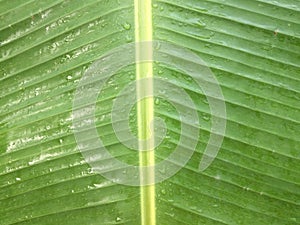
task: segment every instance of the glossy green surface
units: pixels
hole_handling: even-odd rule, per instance
[[[291,225],[300,223],[300,15],[300,2],[296,0],[202,0],[164,0],[153,2],[153,13],[154,39],[168,41],[192,50],[206,62],[219,81],[226,101],[227,113],[227,127],[225,139],[217,158],[205,172],[198,172],[198,165],[208,139],[210,126],[209,108],[205,97],[193,81],[171,68],[158,64],[154,64],[155,75],[169,80],[188,91],[198,108],[201,130],[196,152],[188,164],[173,177],[156,186],[157,225],[188,224],[227,224],[258,225],[262,224]],[[119,45],[134,41],[134,4],[132,0],[40,1],[1,0],[0,5],[0,224],[43,224],[127,224],[131,225],[140,224],[140,188],[115,184],[94,173],[78,151],[72,130],[72,121],[71,117],[73,96],[77,83],[92,62],[109,50]],[[109,114],[112,100],[125,85],[135,79],[135,67],[128,67],[113,77],[97,102],[97,128],[110,152],[121,160],[138,165],[138,153],[125,148],[114,136]],[[163,100],[155,100],[155,114],[165,119],[168,129],[167,137],[156,152],[157,162],[167,156],[175,147],[179,137],[180,122],[174,108]],[[134,131],[136,120],[134,110],[130,120]]]

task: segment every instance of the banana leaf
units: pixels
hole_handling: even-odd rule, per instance
[[[157,0],[151,2],[147,0],[42,0],[0,0],[0,221],[1,225],[105,224],[182,225],[218,224],[259,225],[285,225],[300,224],[300,2],[296,0]],[[175,106],[161,96],[153,97],[152,109],[154,113],[165,124],[164,138],[155,149],[155,162],[162,162],[171,155],[183,136],[196,143],[188,161],[175,173],[151,185],[154,196],[143,195],[141,190],[147,190],[147,186],[125,185],[98,172],[80,150],[80,144],[74,132],[74,98],[83,78],[104,55],[122,46],[127,46],[136,42],[137,21],[143,21],[144,17],[152,23],[152,39],[186,50],[202,60],[219,85],[226,108],[226,129],[222,135],[222,143],[213,160],[204,169],[199,169],[199,164],[204,157],[211,136],[214,119],[210,102],[205,89],[210,89],[204,81],[201,88],[195,80],[172,64],[193,65],[190,58],[181,59],[170,64],[152,61],[153,77],[173,84],[164,91],[177,87],[188,95],[196,110],[197,120],[188,125],[200,133],[182,132],[184,124]],[[112,118],[113,103],[122,90],[136,80],[136,65],[127,65],[108,78],[96,100],[93,121],[104,146],[113,158],[130,165],[141,166],[140,153],[125,145],[115,134]],[[126,120],[133,135],[137,136],[141,126],[138,122],[138,106],[133,105]],[[96,165],[108,166],[111,174],[126,174],[126,170],[111,165],[107,158],[99,156]],[[136,7],[143,2],[151,5],[152,16],[148,17],[141,11],[137,14]],[[122,108],[114,117],[122,122],[123,115]],[[158,173],[164,176],[170,168],[159,168]],[[85,143],[93,143],[87,131]],[[179,103],[185,103],[179,97]]]

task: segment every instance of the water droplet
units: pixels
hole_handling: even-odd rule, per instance
[[[209,44],[205,44],[206,49],[207,48],[211,48],[211,45]]]
[[[201,27],[205,27],[206,25],[206,23],[199,19],[198,21],[197,19],[197,25]]]
[[[60,119],[59,124],[61,126],[65,125],[65,123],[64,119]]]
[[[120,217],[116,217],[115,221],[118,222],[122,221],[121,220],[121,218]]]
[[[164,189],[162,189],[161,192],[163,195],[166,195],[166,190]]]
[[[160,102],[160,99],[158,98],[155,99],[155,103],[157,106]]]
[[[72,76],[70,74],[68,77],[67,75],[67,80],[71,80],[72,78]]]
[[[35,96],[38,96],[40,93],[40,88],[36,88],[35,91]]]
[[[201,12],[207,12],[209,11],[205,8],[202,8],[198,7],[197,10],[199,10]]]
[[[154,50],[159,50],[161,48],[161,44],[162,43],[158,42],[156,43],[154,48],[156,49]],[[155,67],[155,69],[156,69],[156,68]]]
[[[164,95],[166,91],[164,90],[159,90],[159,93],[163,95]]]
[[[130,30],[131,29],[131,25],[130,24],[126,22],[127,23],[123,24],[123,28],[127,30]]]
[[[132,37],[128,35],[127,37],[126,35],[126,42],[129,43],[133,41],[133,38]]]
[[[63,142],[63,140],[61,139],[59,139],[60,144],[64,143]]]
[[[210,120],[210,117],[207,115],[203,115],[202,119],[203,117],[203,120],[208,121]]]
[[[105,115],[101,115],[100,120],[101,121],[103,121],[105,119]]]
[[[17,181],[21,181],[21,178],[17,177],[16,180]]]
[[[220,180],[220,175],[216,175],[215,178],[216,180]]]
[[[165,174],[166,172],[165,168],[161,168],[163,169],[159,169],[159,171],[161,174]]]
[[[173,213],[165,212],[165,214],[171,217],[174,217],[175,214]]]

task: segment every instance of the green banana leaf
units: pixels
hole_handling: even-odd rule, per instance
[[[195,104],[199,121],[199,136],[181,133],[182,123],[176,108],[166,100],[158,97],[154,99],[154,113],[164,121],[166,128],[165,138],[155,150],[155,160],[159,162],[167,158],[177,146],[182,134],[198,141],[191,159],[175,175],[155,184],[155,212],[143,212],[156,217],[156,224],[167,225],[233,224],[250,225],[270,224],[285,225],[300,224],[300,2],[295,0],[158,0],[152,2],[153,39],[170,43],[193,52],[205,62],[220,85],[226,104],[226,129],[223,142],[217,156],[205,171],[198,169],[208,143],[213,122],[208,98],[196,82],[181,71],[159,62],[153,62],[154,76],[167,80],[187,93]],[[148,200],[140,194],[143,187],[120,184],[96,172],[78,149],[72,121],[74,96],[82,78],[96,61],[108,52],[126,44],[135,42],[136,20],[144,17],[142,13],[135,15],[135,8],[138,1],[128,0],[0,0],[0,219],[1,225],[106,224],[141,224],[143,214],[141,204]],[[95,113],[97,130],[110,154],[128,164],[139,166],[139,153],[125,146],[114,133],[111,118],[111,110],[114,100],[122,89],[135,79],[136,68],[133,64],[119,70],[107,81],[102,93],[98,96]],[[137,109],[134,105],[128,119],[132,132],[136,134],[140,128],[137,124]],[[143,225],[154,225],[154,222],[144,221]],[[100,164],[109,165],[104,159],[100,159]],[[168,173],[162,169],[161,174]]]

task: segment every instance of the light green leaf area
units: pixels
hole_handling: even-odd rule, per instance
[[[184,89],[196,104],[200,122],[200,133],[198,145],[190,161],[175,176],[155,185],[156,195],[156,224],[167,225],[233,224],[244,225],[261,224],[290,225],[300,224],[300,2],[296,0],[164,0],[153,2],[153,39],[170,42],[193,51],[209,66],[220,84],[226,102],[227,126],[223,145],[213,163],[203,173],[197,169],[209,138],[211,123],[210,109],[206,97],[194,81],[174,68],[154,62],[154,76],[160,77]],[[41,1],[1,0],[0,5],[0,219],[0,225],[16,224],[20,225],[87,224],[126,224],[130,225],[141,224],[140,201],[140,188],[117,184],[94,172],[81,155],[74,137],[72,123],[72,106],[75,91],[80,79],[93,62],[115,47],[135,41],[134,0],[68,0],[47,0]],[[114,132],[110,115],[113,101],[123,87],[135,80],[135,66],[131,65],[121,70],[108,81],[96,104],[96,124],[99,135],[112,155],[121,161],[135,165],[139,164],[138,152],[127,148],[119,141]],[[181,123],[175,108],[164,99],[155,99],[155,115],[165,120],[168,131],[165,139],[155,151],[156,163],[164,159],[174,150],[180,137]],[[133,132],[137,134],[136,110],[134,106],[128,119]]]

